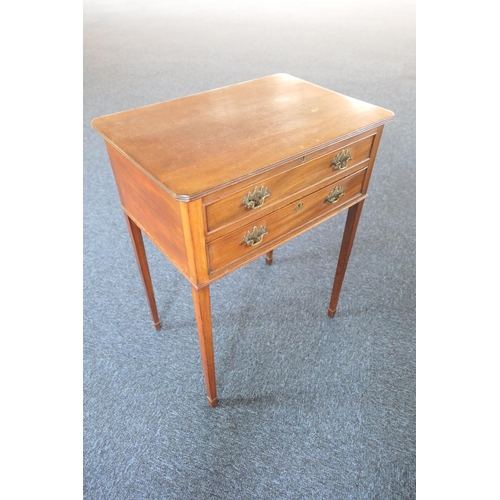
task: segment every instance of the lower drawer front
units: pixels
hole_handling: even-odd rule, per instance
[[[355,140],[341,148],[328,153],[291,170],[267,179],[260,184],[244,188],[206,206],[207,231],[209,232],[256,212],[244,206],[243,200],[254,189],[265,188],[267,195],[262,201],[262,209],[268,207],[284,198],[292,195],[307,187],[332,177],[332,181],[350,169],[369,159],[373,141],[375,136],[371,135],[362,139]],[[351,158],[344,163],[341,162],[343,152],[347,152]],[[339,158],[337,168],[332,167],[333,158]]]
[[[333,212],[361,194],[363,182],[367,170],[363,169],[354,174],[344,178],[317,191],[306,197],[297,199],[292,203],[255,221],[248,225],[243,225],[236,230],[216,240],[208,245],[209,269],[213,272],[247,255],[254,255],[272,247],[275,241],[298,229],[312,221]]]

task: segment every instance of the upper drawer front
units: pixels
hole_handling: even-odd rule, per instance
[[[362,194],[363,180],[368,170],[364,169],[318,190],[304,198],[298,198],[292,203],[261,218],[242,225],[238,229],[223,236],[208,245],[209,267],[212,272],[249,255],[272,249],[279,239],[291,234],[296,230],[313,221],[324,217],[335,212],[344,205]]]
[[[368,159],[375,135],[372,135],[351,143],[292,169],[269,178],[258,185],[246,187],[219,200],[214,201],[206,206],[207,231],[209,232],[247,216],[258,216],[258,212],[271,206],[275,203],[315,184],[331,177],[343,176],[360,163]],[[249,196],[250,192],[255,196]]]

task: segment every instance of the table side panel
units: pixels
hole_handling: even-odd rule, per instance
[[[189,273],[183,229],[179,205],[177,201],[141,171],[112,146],[106,143],[109,157],[123,208],[149,238],[183,274],[187,277]]]

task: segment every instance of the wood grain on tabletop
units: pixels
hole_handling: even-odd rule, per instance
[[[93,119],[92,125],[105,139],[180,201],[189,201],[276,165],[283,161],[317,149],[379,124],[389,122],[394,115],[391,111],[337,93],[286,74],[277,74],[242,83]]]

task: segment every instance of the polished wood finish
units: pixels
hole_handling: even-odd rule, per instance
[[[331,298],[328,310],[328,314],[331,318],[335,315],[341,290],[353,244],[364,201],[363,200],[349,208],[340,251],[337,266]]]
[[[188,277],[188,267],[186,255],[186,247],[184,243],[184,232],[181,217],[181,205],[126,158],[122,155],[110,144],[106,144],[109,158],[116,182],[123,210],[131,217],[141,229],[184,275]]]
[[[373,142],[374,135],[370,135],[362,140],[347,143],[341,147],[312,161],[308,161],[305,155],[304,163],[292,169],[266,179],[263,185],[269,189],[270,195],[264,202],[262,207],[252,210],[245,209],[242,200],[247,193],[257,186],[245,187],[206,206],[207,231],[210,232],[220,227],[234,222],[244,217],[252,216],[265,211],[265,209],[273,209],[276,203],[290,196],[307,187],[322,183],[326,180],[342,177],[347,173],[349,173],[362,162],[370,158],[370,153]],[[332,158],[343,149],[350,149],[352,157],[345,170],[333,170],[332,165]]]
[[[208,286],[199,290],[192,285],[192,291],[194,307],[198,331],[202,363],[206,387],[207,397],[210,406],[213,407],[217,405],[218,401],[216,390],[215,368],[212,331],[212,322],[210,304],[210,291]]]
[[[220,238],[208,245],[209,268],[211,272],[227,265],[233,264],[239,260],[255,253],[265,253],[279,244],[284,240],[288,240],[305,225],[309,228],[314,224],[317,218],[324,220],[336,214],[355,198],[361,196],[362,185],[366,169],[365,169],[324,187],[305,197],[298,199],[279,210],[273,211],[267,216],[252,221],[239,227],[230,233]],[[245,246],[243,238],[247,232],[256,227],[264,226],[267,228],[267,233],[263,238],[262,242],[255,246]],[[324,202],[327,196],[336,187],[343,187],[345,194],[337,203],[330,205]]]
[[[94,119],[91,124],[104,138],[155,325],[160,327],[143,244],[141,230],[167,256],[191,284],[207,395],[210,406],[216,406],[217,399],[210,305],[210,284],[255,259],[265,255],[267,265],[272,263],[274,249],[342,211],[349,209],[329,311],[330,316],[335,312],[358,222],[384,125],[393,119],[393,112],[345,96],[285,74],[278,74],[243,83]],[[271,193],[258,208],[247,208],[243,200],[250,192],[263,187]],[[339,155],[346,157],[348,153],[351,157],[344,169],[333,168],[331,161]],[[266,233],[252,239],[254,227]],[[342,187],[341,198],[336,189]]]
[[[197,200],[193,202],[180,204],[181,215],[184,232],[185,243],[187,251],[188,266],[189,272],[188,278],[197,289],[201,283],[205,283],[208,279],[208,267],[207,256],[205,247],[203,217],[201,200]]]
[[[272,265],[273,259],[273,250],[271,250],[266,253],[266,264],[268,265]]]
[[[150,309],[154,327],[157,331],[161,329],[161,324],[159,318],[148,264],[141,231],[132,219],[126,214],[124,214],[136,259]]]
[[[190,201],[261,172],[270,170],[283,163],[303,156],[392,120],[393,112],[337,93],[286,74],[278,74],[234,85],[94,119],[91,125],[110,143],[139,168],[158,182],[179,201]]]

